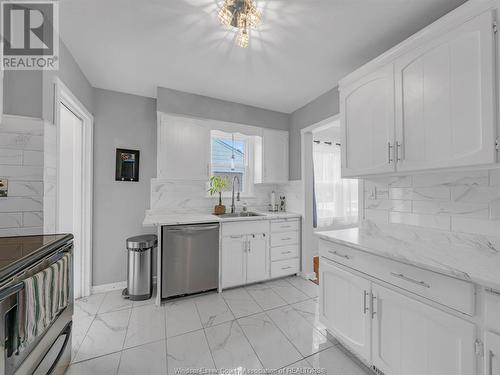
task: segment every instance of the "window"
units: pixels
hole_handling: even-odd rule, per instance
[[[330,228],[351,226],[357,223],[358,219],[358,181],[354,179],[341,179],[341,162],[340,147],[332,142],[314,142],[313,147],[314,181],[316,212],[316,228],[324,230]]]
[[[229,186],[225,189],[226,193],[231,192],[231,183],[236,175],[241,183],[241,193],[248,195],[252,195],[253,180],[253,176],[251,168],[253,155],[253,137],[247,136],[240,134],[233,134],[224,132],[217,130],[211,130],[211,174],[214,176],[227,176],[230,182]]]

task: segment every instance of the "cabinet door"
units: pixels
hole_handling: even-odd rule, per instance
[[[321,257],[320,272],[320,320],[330,331],[357,354],[367,361],[370,361],[370,331],[371,317],[369,309],[369,302],[371,283],[367,280],[345,271],[335,266],[333,263]]]
[[[391,64],[349,85],[341,87],[340,94],[340,103],[342,138],[342,177],[352,177],[394,171],[393,149],[394,131],[394,78],[393,65]]]
[[[429,43],[422,45],[395,61],[396,90],[396,125],[398,148],[398,159],[397,170],[404,171],[496,163],[495,140],[496,136],[494,94],[495,89],[493,17],[490,10],[472,19]]]
[[[269,279],[269,256],[267,236],[262,234],[247,235],[248,240],[247,255],[247,282],[249,283]]]
[[[486,332],[485,337],[485,375],[500,375],[500,335],[490,332]]]
[[[409,298],[381,286],[372,284],[373,301],[372,362],[376,367],[387,375],[473,375],[475,371],[475,328],[473,324]]]
[[[288,182],[288,144],[289,136],[287,131],[281,131],[265,129],[263,131],[263,148],[262,146],[263,157],[262,182],[268,183],[283,182]]]
[[[208,180],[210,171],[210,129],[202,120],[166,115],[162,115],[160,121],[158,132],[158,178],[193,180]]]
[[[225,288],[244,284],[246,281],[246,264],[245,260],[246,246],[246,236],[229,236],[222,239],[221,263],[222,263],[221,271],[222,275],[222,288]]]

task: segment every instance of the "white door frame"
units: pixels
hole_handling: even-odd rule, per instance
[[[76,264],[81,267],[81,277],[79,281],[80,289],[75,295],[83,297],[90,295],[91,291],[92,277],[92,219],[93,197],[93,135],[94,119],[92,115],[86,108],[72,93],[60,79],[56,78],[54,84],[54,124],[56,125],[57,139],[57,147],[59,150],[60,102],[82,119],[83,128],[82,131],[82,164],[81,175],[82,187],[81,194],[82,208],[81,206],[82,217],[80,221],[81,245],[80,259],[76,259]],[[57,164],[57,171],[56,228],[59,229],[59,189],[61,185],[59,169],[60,169],[59,158]]]

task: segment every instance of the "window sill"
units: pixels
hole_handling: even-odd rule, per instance
[[[255,198],[257,197],[253,194],[246,194],[240,193],[240,201],[245,198],[250,198],[248,199]],[[211,195],[206,195],[205,198],[208,199],[217,199],[219,198],[218,195],[210,196]],[[232,195],[230,194],[228,195],[222,195],[222,199],[231,199],[232,197]],[[236,192],[235,194],[235,201],[236,199]]]

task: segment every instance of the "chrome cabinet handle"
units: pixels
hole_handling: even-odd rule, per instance
[[[341,254],[336,251],[334,251],[328,250],[329,253],[333,255],[347,259],[349,259],[351,258],[347,255]]]
[[[285,266],[287,267],[283,267],[280,269],[285,270],[293,268],[290,266]]]
[[[367,299],[366,299],[369,294],[366,290],[364,290],[363,301],[363,313],[366,314],[368,312],[369,308],[368,309]]]
[[[371,308],[372,314],[371,312],[371,317],[373,320],[376,314],[375,307],[377,297],[372,294],[371,300],[370,305],[371,303]]]
[[[419,281],[408,277],[401,273],[398,274],[398,273],[391,272],[390,274],[393,276],[401,279],[418,285],[426,288],[430,288],[431,286],[427,283],[424,281]]]
[[[251,250],[251,242],[249,239],[247,242],[247,250],[250,254]]]
[[[281,252],[281,254],[289,254],[292,252],[290,251],[283,251],[285,252]]]
[[[396,149],[395,147],[396,158],[397,162],[401,161],[401,143],[398,141],[396,141]]]
[[[492,350],[489,350],[488,357],[488,365],[489,369],[488,370],[489,375],[493,375],[493,360],[494,354]]]
[[[289,237],[285,237],[287,238],[282,238],[283,241],[291,240],[291,238]]]
[[[392,149],[393,147],[389,141],[388,143],[388,164],[391,164],[393,162],[392,155]]]
[[[230,238],[235,239],[241,238],[244,236],[240,235],[231,235]]]

